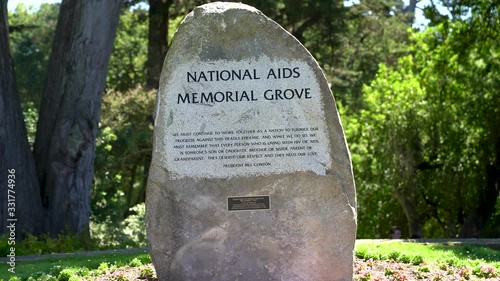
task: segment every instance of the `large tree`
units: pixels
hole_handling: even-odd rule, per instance
[[[17,204],[18,220],[26,224],[34,222],[28,226],[22,225],[24,229],[35,234],[45,232],[54,236],[62,232],[83,233],[88,232],[90,209],[90,194],[93,176],[93,162],[95,154],[95,140],[98,130],[101,103],[109,59],[115,36],[120,10],[123,0],[63,0],[60,9],[56,32],[48,67],[46,83],[42,98],[33,155],[28,145],[8,49],[7,23],[3,9],[0,23],[1,39],[0,49],[2,68],[8,71],[2,71],[2,104],[5,108],[0,125],[0,145],[4,153],[9,153],[0,164],[3,174],[8,169],[17,169],[19,178]],[[2,210],[2,224],[6,221],[7,214]],[[6,178],[2,173],[2,181]]]
[[[0,198],[1,202],[0,217],[1,233],[6,232],[7,218],[17,219],[16,225],[17,229],[23,229],[32,233],[39,233],[43,227],[43,214],[40,201],[40,193],[33,159],[28,141],[15,80],[14,70],[9,50],[8,23],[7,18],[7,0],[1,0],[0,11],[0,131]],[[8,185],[8,175],[13,175],[13,182],[12,177]]]
[[[167,51],[168,41],[168,32],[169,10],[174,0],[149,0],[149,18],[148,41],[148,55],[146,63],[146,88],[151,89],[157,89],[159,86],[159,79],[165,56]]]
[[[376,186],[382,190],[389,190],[400,204],[408,223],[410,235],[433,237],[477,237],[490,235],[498,230],[500,185],[500,95],[498,89],[500,82],[500,64],[498,59],[500,54],[498,8],[487,1],[469,7],[472,12],[468,17],[449,19],[442,18],[424,31],[413,34],[414,46],[413,54],[402,59],[394,69],[383,66],[369,86],[365,86],[363,94],[366,107],[359,116],[358,135],[361,142],[354,146],[354,159],[361,158],[358,178],[363,186]],[[374,215],[360,214],[360,222],[364,219],[380,220]],[[379,205],[386,205],[390,198],[379,199]],[[384,220],[394,220],[390,216]]]

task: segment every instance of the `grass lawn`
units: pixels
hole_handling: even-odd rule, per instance
[[[387,241],[383,242],[365,241],[357,241],[355,250],[356,260],[354,280],[365,281],[379,281],[386,280],[397,281],[416,280],[449,281],[483,280],[496,281],[500,280],[500,251],[483,246],[474,245],[406,243]]]
[[[34,273],[54,273],[63,269],[73,269],[76,271],[86,268],[90,271],[105,267],[121,267],[129,265],[135,261],[139,261],[143,264],[150,263],[151,261],[148,253],[138,253],[136,254],[108,254],[96,256],[69,256],[65,258],[45,259],[34,261],[16,261],[15,274],[12,274],[7,270],[11,267],[5,263],[0,263],[0,280],[3,279],[7,281],[13,276],[19,277],[24,280],[31,276]],[[60,270],[55,266],[61,266]]]
[[[357,241],[356,246],[357,267],[355,271],[355,280],[415,280],[413,279],[396,279],[397,268],[406,272],[411,276],[410,270],[414,268],[413,276],[437,276],[439,269],[445,275],[446,271],[455,270],[450,275],[467,274],[464,269],[468,270],[472,280],[499,280],[500,276],[500,251],[482,246],[472,245],[420,244],[414,243],[392,242],[375,243],[367,241]],[[70,256],[63,258],[53,258],[34,261],[16,261],[16,275],[19,279],[11,278],[15,275],[8,272],[9,265],[5,263],[0,263],[0,280],[27,280],[30,276],[34,276],[28,281],[66,281],[91,280],[136,280],[141,273],[151,271],[145,264],[151,263],[151,259],[147,253],[140,253],[136,254],[107,254],[95,256]],[[366,268],[371,268],[372,261],[386,261],[384,267],[379,274],[387,279],[381,279],[367,278]],[[123,275],[135,271],[133,277],[124,278]],[[462,280],[451,277],[456,279],[432,279],[422,278],[426,280]],[[122,275],[119,279],[117,274]],[[431,272],[436,269],[436,273]]]
[[[459,267],[467,266],[473,268],[483,265],[493,267],[500,271],[500,251],[488,247],[475,245],[441,244],[426,244],[414,243],[392,242],[375,243],[366,241],[358,241],[356,244],[356,256],[361,259],[388,260],[392,259],[399,262],[415,264],[416,265],[423,263],[439,265],[445,263],[452,266]]]

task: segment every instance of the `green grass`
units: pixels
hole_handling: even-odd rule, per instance
[[[363,259],[386,260],[394,259],[399,262],[415,264],[419,264],[423,263],[440,265],[445,264],[457,267],[462,267],[466,266],[472,268],[479,268],[479,266],[490,266],[500,270],[500,251],[492,249],[487,247],[475,245],[462,245],[424,244],[412,243],[394,242],[374,243],[366,241],[358,241],[356,244],[356,256]]]
[[[76,271],[86,268],[93,270],[98,268],[103,263],[108,263],[112,266],[115,265],[118,267],[129,265],[132,261],[132,264],[137,263],[138,259],[143,264],[152,262],[148,253],[139,253],[135,254],[108,254],[97,256],[71,256],[64,258],[45,259],[36,261],[16,261],[16,269],[15,267],[16,274],[11,274],[8,270],[9,266],[5,263],[0,263],[0,279],[7,281],[13,276],[21,277],[23,281],[36,272],[41,272],[49,273],[55,266],[61,266],[62,269],[68,269]]]

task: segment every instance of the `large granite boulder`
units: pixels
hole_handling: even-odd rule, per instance
[[[218,2],[197,7],[184,19],[175,35],[163,67],[156,107],[153,157],[147,190],[147,231],[151,255],[160,280],[240,281],[277,280],[290,281],[353,280],[353,253],[356,231],[356,207],[355,190],[350,157],[334,99],[322,71],[310,53],[291,35],[276,23],[254,8],[243,4]]]

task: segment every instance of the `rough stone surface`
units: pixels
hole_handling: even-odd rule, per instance
[[[176,33],[163,67],[157,101],[153,156],[147,190],[147,228],[150,252],[160,280],[244,281],[275,280],[292,281],[353,280],[353,253],[356,229],[355,191],[350,158],[335,103],[323,73],[315,60],[299,42],[277,24],[252,7],[242,4],[217,2],[198,7],[185,18]],[[228,197],[270,196],[270,209],[228,211]]]

